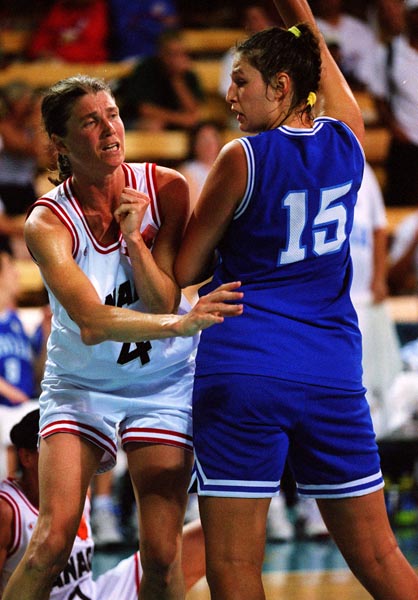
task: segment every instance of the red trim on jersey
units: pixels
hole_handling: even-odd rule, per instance
[[[20,511],[18,506],[16,502],[7,492],[1,491],[0,494],[0,498],[4,500],[11,507],[13,514],[14,529],[13,532],[13,539],[11,547],[7,554],[8,557],[12,556],[19,548],[22,535],[22,527]]]
[[[134,189],[137,189],[138,183],[137,185],[137,180],[135,172],[132,167],[128,164],[126,163],[122,163],[122,168],[125,174],[125,182],[127,187],[130,187]]]
[[[145,163],[145,171],[147,188],[148,194],[151,200],[150,206],[153,220],[160,227],[161,225],[161,218],[160,201],[158,192],[158,188],[156,176],[156,168],[158,166],[154,163]]]
[[[28,211],[28,216],[36,206],[44,206],[50,209],[58,218],[68,230],[72,238],[72,254],[74,258],[77,254],[80,246],[79,237],[76,229],[71,219],[65,209],[54,200],[47,197],[41,197],[32,205]]]
[[[32,504],[24,493],[20,488],[17,482],[14,478],[8,478],[5,480],[5,484],[6,483],[12,487],[15,492],[16,493],[17,493],[20,499],[29,509],[36,517],[39,515],[39,510]]]
[[[121,244],[122,238],[121,232],[119,233],[118,240],[107,245],[104,245],[100,243],[91,230],[88,223],[81,205],[74,192],[72,184],[72,177],[64,182],[64,190],[68,200],[78,215],[85,229],[87,234],[93,245],[96,251],[102,254],[107,254],[119,249]]]
[[[141,577],[141,570],[142,568],[140,564],[139,553],[140,552],[136,552],[134,556],[135,570],[135,584],[137,593],[139,593]]]

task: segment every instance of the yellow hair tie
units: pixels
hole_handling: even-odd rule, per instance
[[[314,92],[310,92],[307,99],[307,105],[311,107],[312,107],[315,105],[317,98],[316,94]]]
[[[299,38],[301,36],[301,32],[297,26],[293,26],[288,29],[289,33],[290,32],[297,38]]]

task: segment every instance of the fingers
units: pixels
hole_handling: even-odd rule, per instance
[[[218,316],[237,316],[243,313],[243,305],[235,303],[242,299],[244,294],[237,290],[241,284],[240,282],[229,282],[229,283],[221,285],[212,292],[200,298],[196,306],[197,310],[202,310]]]
[[[199,302],[203,302],[218,303],[235,302],[242,299],[244,295],[243,293],[236,290],[241,286],[241,282],[230,282],[220,286],[208,294],[200,298]],[[235,304],[231,305],[225,305],[227,306],[241,306]]]
[[[130,214],[138,213],[143,215],[146,209],[150,203],[150,198],[145,194],[137,191],[130,188],[124,188],[121,195],[120,199],[120,203],[119,207],[115,210],[115,216],[121,217],[125,215]]]

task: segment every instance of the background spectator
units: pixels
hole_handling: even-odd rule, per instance
[[[192,210],[195,205],[207,176],[222,146],[221,131],[219,126],[215,123],[208,121],[200,122],[191,132],[190,139],[190,150],[188,159],[180,165],[178,170],[185,176],[189,185],[190,200]]]
[[[415,211],[403,219],[395,230],[391,245],[388,278],[391,294],[395,295],[410,294],[416,294],[418,289],[418,211]]]
[[[0,197],[4,206],[3,218],[7,223],[3,231],[20,234],[10,241],[15,255],[20,257],[29,256],[23,242],[23,218],[29,205],[35,201],[37,196],[35,182],[38,166],[47,162],[47,145],[46,140],[41,131],[40,120],[39,99],[30,86],[22,81],[13,81],[0,89],[0,133],[2,144],[0,151]],[[20,221],[16,219],[12,222],[7,218],[19,216],[23,217]],[[2,246],[8,248],[7,238],[3,237]]]
[[[133,73],[122,81],[117,92],[118,102],[121,107],[122,116],[127,126],[154,130],[170,128],[180,128],[191,129],[200,121],[200,107],[204,97],[202,86],[197,75],[192,69],[190,58],[183,44],[180,32],[170,31],[163,34],[159,40],[157,55],[148,58],[138,64]]]
[[[336,43],[340,47],[341,57],[341,62],[340,66],[347,80],[352,87],[361,88],[367,84],[371,72],[370,61],[373,55],[376,43],[371,27],[364,22],[344,11],[342,0],[317,0],[312,3],[317,19],[317,24],[328,43]]]
[[[32,59],[48,59],[61,60],[67,62],[82,62],[99,63],[108,60],[108,37],[109,33],[108,16],[108,6],[106,0],[56,0],[46,14],[35,33],[28,50],[28,57]]]
[[[394,36],[399,35],[404,30],[405,24],[404,0],[375,0],[369,9],[368,20],[372,27],[379,42],[383,44],[390,42]]]
[[[386,433],[387,419],[390,410],[387,392],[402,369],[399,343],[394,325],[392,321],[385,301],[388,295],[387,262],[388,264],[386,218],[383,196],[377,179],[370,165],[366,163],[362,184],[360,188],[354,214],[353,230],[350,239],[351,253],[353,264],[353,279],[351,289],[351,296],[358,316],[360,329],[362,334],[363,363],[363,382],[367,390],[366,395],[371,411],[374,428],[378,439]]]
[[[405,33],[397,36],[386,46],[381,46],[376,56],[375,75],[370,79],[369,86],[376,100],[376,104],[382,123],[390,129],[392,137],[386,165],[387,181],[385,192],[385,200],[388,205],[416,205],[418,198],[418,107],[417,97],[418,83],[418,0],[405,0]]]
[[[110,36],[111,59],[120,60],[135,58],[141,58],[156,55],[158,40],[163,31],[177,27],[179,22],[175,3],[170,0],[126,0],[122,2],[118,0],[109,0],[110,12],[112,26]]]

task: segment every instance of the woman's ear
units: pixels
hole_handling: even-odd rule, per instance
[[[290,78],[288,74],[284,72],[280,72],[276,74],[273,83],[273,87],[277,95],[277,99],[281,100],[289,93],[291,86],[291,82]]]
[[[66,155],[68,152],[67,148],[62,138],[56,134],[52,134],[50,139],[55,149],[56,149],[58,153],[62,155]]]

